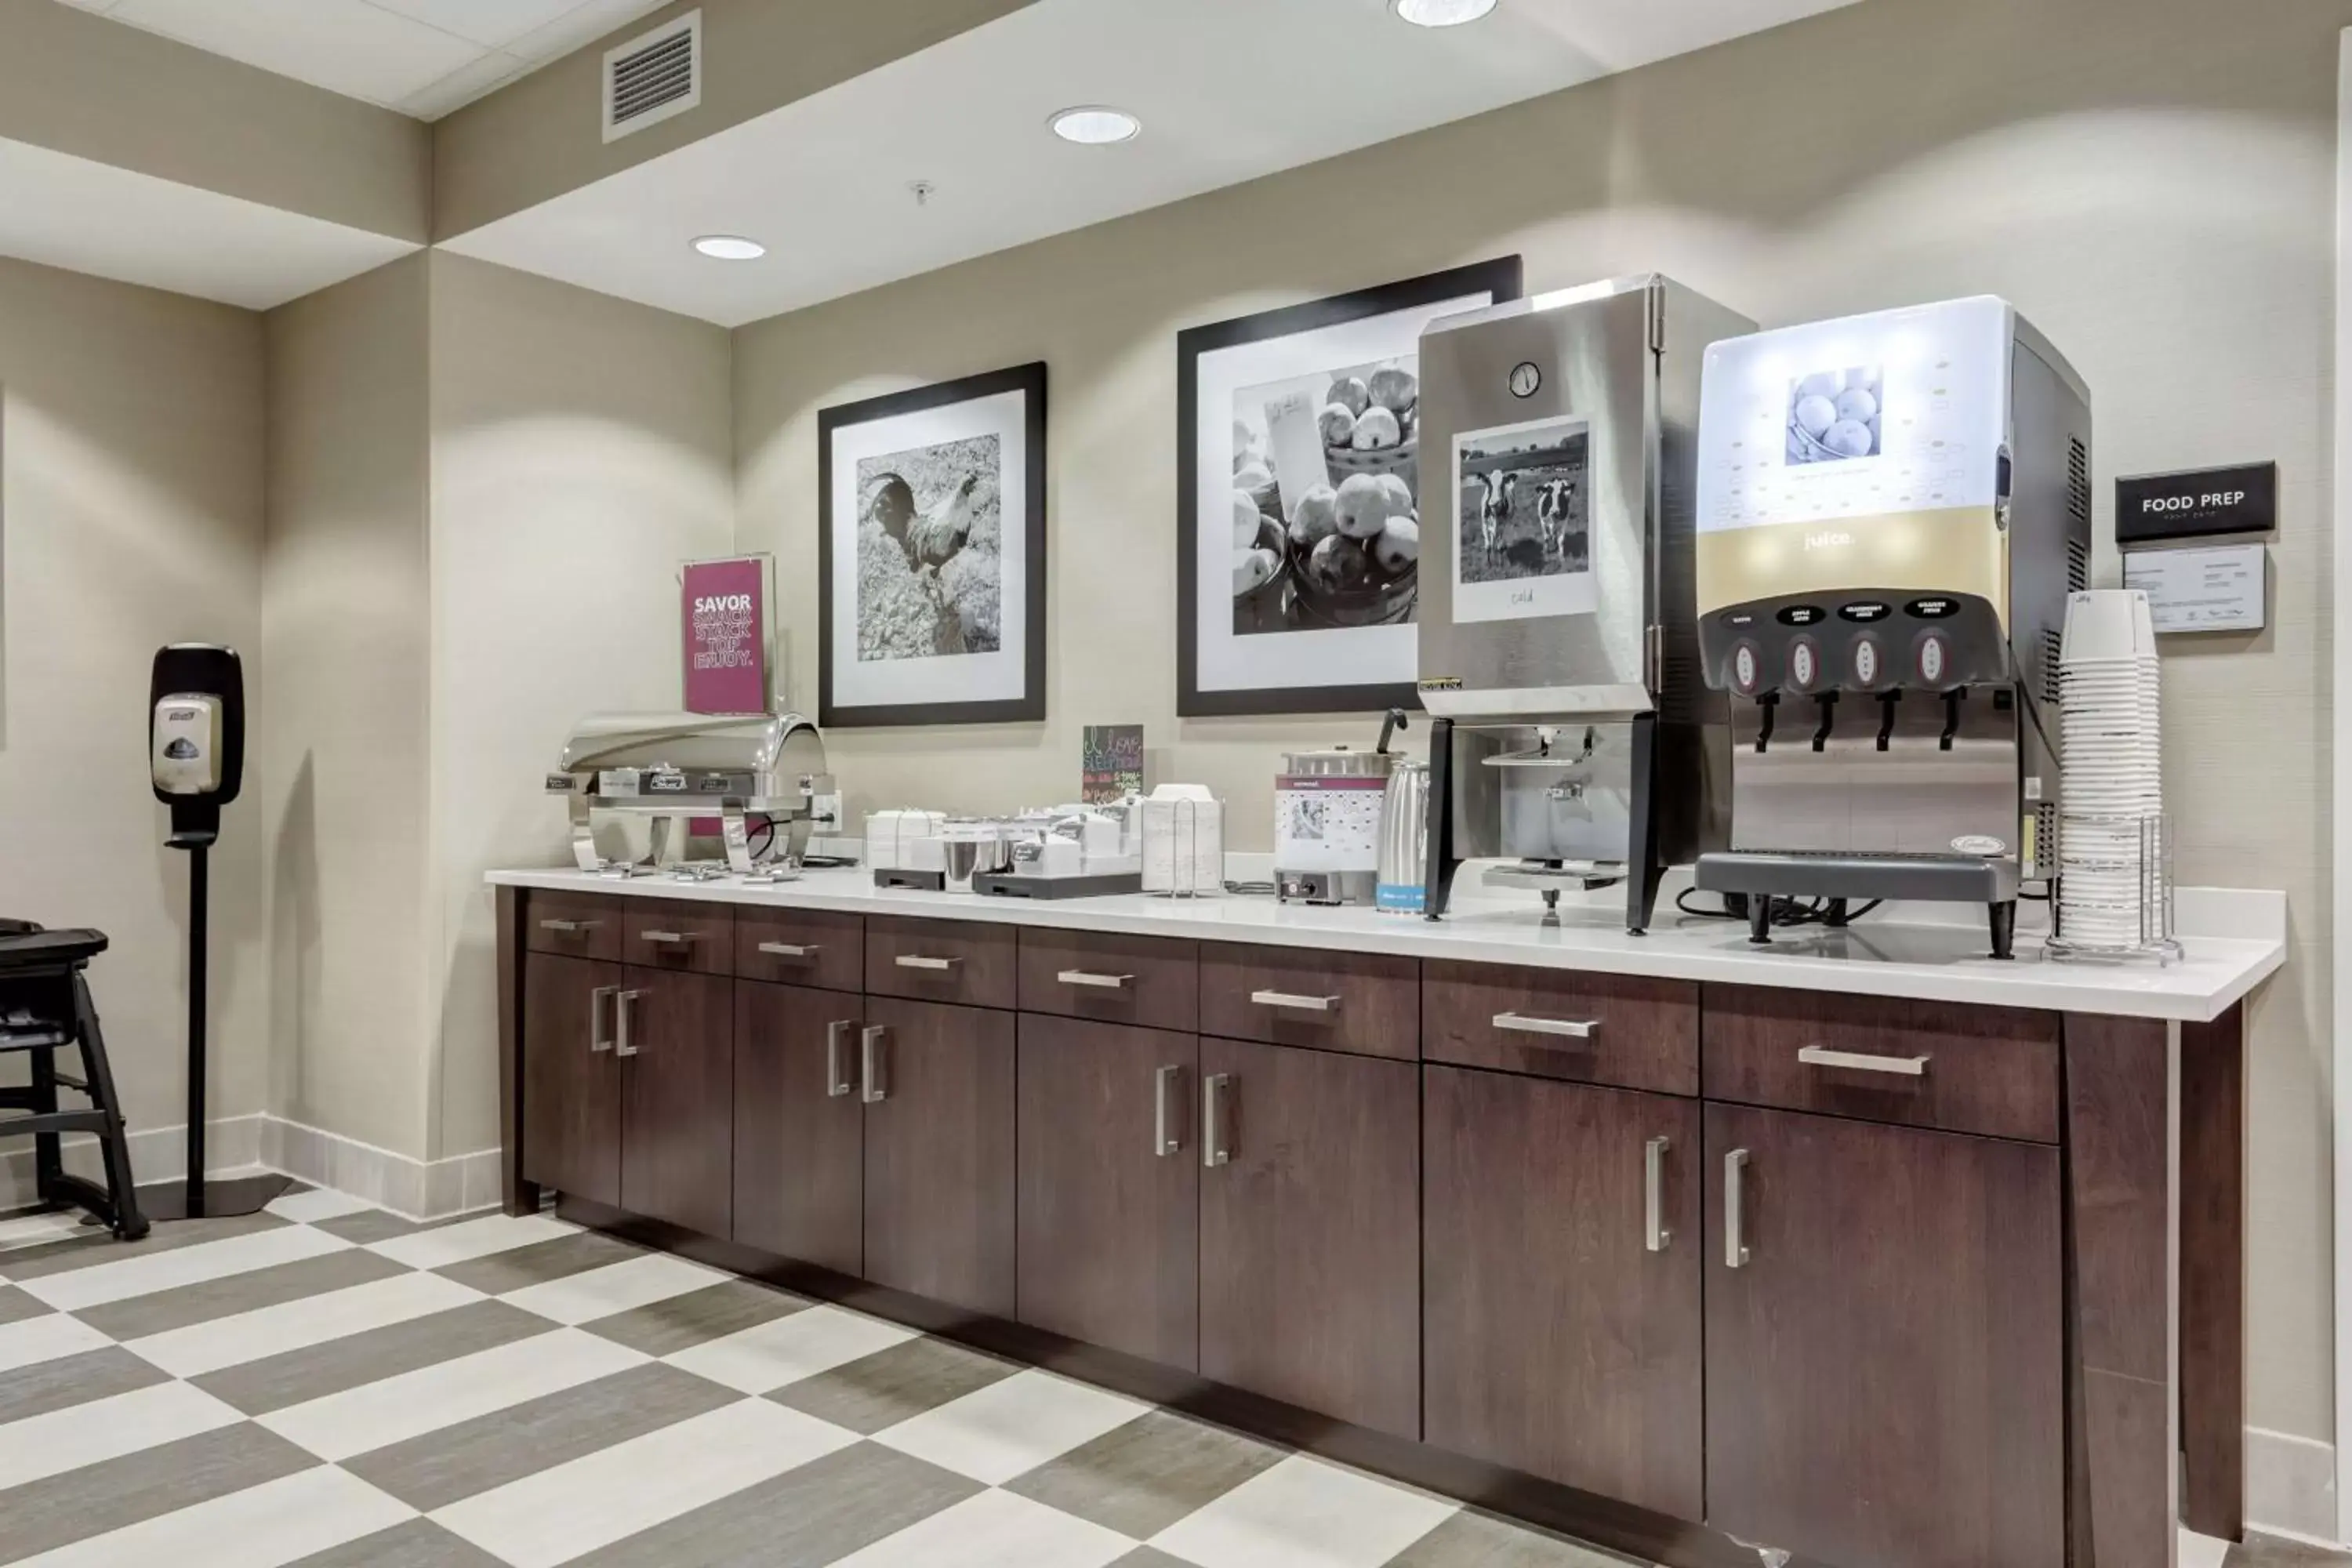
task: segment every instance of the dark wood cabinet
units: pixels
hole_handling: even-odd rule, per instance
[[[1425,1440],[1430,1444],[1675,1517],[1700,1518],[1705,1493],[1700,1107],[1689,1100],[1433,1065],[1423,1074]]]
[[[856,1276],[864,1263],[863,1216],[864,1110],[857,1074],[863,998],[854,994],[746,982],[735,986],[734,1205],[732,1240]]]
[[[1199,1045],[1192,1035],[1025,1014],[1019,1021],[1018,1166],[1018,1317],[1034,1326],[1188,1371],[1197,1365],[1199,1150],[1192,1134]]]
[[[1200,1369],[1207,1377],[1364,1426],[1414,1439],[1420,1431],[1420,1068],[1416,1063],[1206,1037],[1201,1043]]]
[[[523,1142],[520,1172],[525,1180],[596,1202],[616,1205],[621,1203],[621,1078],[612,1037],[625,973],[619,964],[533,952],[523,962],[524,1006],[520,1035]]]
[[[622,1098],[620,1174],[620,1206],[710,1236],[726,1237],[731,1228],[733,1080],[732,983],[722,975],[646,971],[630,965],[619,998],[614,1055],[621,1058]]]
[[[1015,1313],[1015,1025],[1013,1014],[977,1007],[870,995],[866,1002],[859,1068],[866,1109],[864,1231],[866,1279],[955,1306],[1008,1318]]]
[[[2030,1144],[1786,1111],[1706,1106],[1706,1521],[1717,1530],[1825,1563],[1887,1568],[2054,1568],[2067,1561],[2059,1151]]]

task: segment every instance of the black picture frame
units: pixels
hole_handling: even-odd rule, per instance
[[[818,426],[820,687],[819,722],[824,729],[1038,721],[1046,715],[1047,619],[1047,364],[1042,361],[819,410]],[[1023,454],[1004,458],[1007,468],[1018,461],[1024,473],[1024,626],[1004,629],[1006,647],[1017,642],[1024,651],[1023,692],[1017,699],[867,704],[837,702],[834,647],[837,607],[833,589],[838,520],[834,502],[836,434],[859,426],[1003,395],[1009,391],[1024,395]],[[852,549],[860,520],[854,516],[845,521]],[[1002,519],[1001,525],[1009,530],[1014,520]]]
[[[1199,479],[1195,460],[1200,438],[1200,362],[1204,355],[1237,346],[1288,337],[1486,292],[1496,305],[1523,296],[1523,258],[1513,255],[1223,322],[1182,330],[1178,335],[1178,714],[1180,718],[1386,710],[1394,708],[1420,710],[1416,683],[1347,683],[1208,690],[1200,685]]]

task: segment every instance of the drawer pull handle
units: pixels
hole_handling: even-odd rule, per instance
[[[647,930],[641,933],[642,940],[647,942],[666,946],[686,946],[702,940],[705,933],[695,931],[674,931],[656,930]]]
[[[1811,1066],[1917,1078],[1925,1076],[1931,1059],[1929,1056],[1895,1057],[1837,1051],[1820,1047],[1807,1046],[1797,1052],[1799,1062]]]
[[[887,1026],[866,1026],[861,1033],[863,1088],[863,1103],[873,1104],[886,1100],[889,1092],[885,1053],[887,1033]]]
[[[1724,1200],[1725,1220],[1725,1263],[1727,1268],[1740,1268],[1749,1264],[1751,1254],[1744,1237],[1744,1179],[1750,1157],[1748,1149],[1736,1149],[1726,1154]]]
[[[893,961],[898,968],[938,973],[951,971],[963,961],[960,957],[937,957],[915,954],[898,954]]]
[[[857,1026],[854,1021],[843,1020],[829,1023],[827,1028],[826,1057],[827,1068],[827,1093],[829,1098],[845,1098],[852,1093],[856,1086],[849,1073],[847,1059],[847,1037]]]
[[[542,930],[561,934],[579,934],[598,927],[604,922],[597,920],[576,920],[551,918],[541,920],[539,923]]]
[[[645,989],[621,991],[617,994],[615,1006],[617,1027],[614,1049],[616,1057],[628,1058],[639,1054],[640,1047],[634,1042],[634,1005],[650,994]]]
[[[1252,994],[1252,1002],[1263,1006],[1288,1010],[1328,1014],[1339,1009],[1341,998],[1337,994],[1315,996],[1284,993],[1269,990],[1259,990]]]
[[[1671,1242],[1672,1233],[1664,1224],[1664,1161],[1672,1147],[1671,1140],[1664,1135],[1647,1140],[1644,1153],[1645,1247],[1651,1253],[1663,1253]]]
[[[1220,1105],[1232,1080],[1230,1074],[1212,1074],[1204,1076],[1202,1103],[1202,1163],[1204,1167],[1214,1168],[1230,1163],[1231,1151],[1224,1146]]]
[[[593,988],[591,994],[590,1047],[593,1054],[613,1049],[614,1045],[613,1035],[606,1023],[605,1005],[618,995],[620,987],[608,985]]]
[[[778,942],[761,942],[757,944],[757,951],[761,953],[787,959],[806,959],[815,957],[821,951],[821,946],[816,944],[793,944]]]
[[[1099,973],[1073,969],[1060,971],[1055,978],[1062,984],[1072,986],[1113,990],[1125,989],[1134,979],[1133,974],[1118,974]]]
[[[1171,1064],[1160,1067],[1155,1075],[1154,1148],[1156,1156],[1164,1157],[1181,1152],[1181,1136],[1175,1125],[1176,1110],[1174,1103],[1182,1071],[1181,1065]]]
[[[1507,1011],[1493,1016],[1493,1027],[1503,1030],[1581,1039],[1591,1039],[1600,1026],[1600,1020],[1572,1020],[1540,1017]]]

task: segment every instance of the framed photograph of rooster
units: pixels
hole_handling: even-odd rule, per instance
[[[1179,716],[1363,711],[1416,707],[1418,579],[1424,478],[1439,500],[1433,524],[1447,526],[1445,457],[1420,450],[1418,341],[1432,320],[1520,298],[1521,259],[1511,257],[1181,332],[1179,339]]]
[[[1046,366],[1042,362],[819,411],[820,559],[820,723],[826,728],[1038,721],[1045,716]]]

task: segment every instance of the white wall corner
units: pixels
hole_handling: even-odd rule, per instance
[[[2252,1426],[2247,1431],[2245,1512],[2250,1530],[2330,1546],[2338,1541],[2337,1451],[2334,1444]]]
[[[2342,378],[2352,363],[2352,28],[2340,34],[2336,184],[2332,503],[2331,537],[2333,546],[2331,754],[2334,758],[2331,810],[2331,971],[2336,978],[2332,999],[2334,1118],[2335,1361],[2336,1509],[2331,1528],[2318,1532],[2335,1540],[2352,1538],[2352,1520],[2342,1512],[2352,1490],[2352,1441],[2344,1440],[2352,1430],[2352,1160],[2345,1152],[2352,1147],[2352,987],[2343,978],[2352,974],[2352,836],[2344,826],[2352,820],[2352,767],[2344,766],[2342,738],[2352,733],[2352,398],[2343,395]]]

